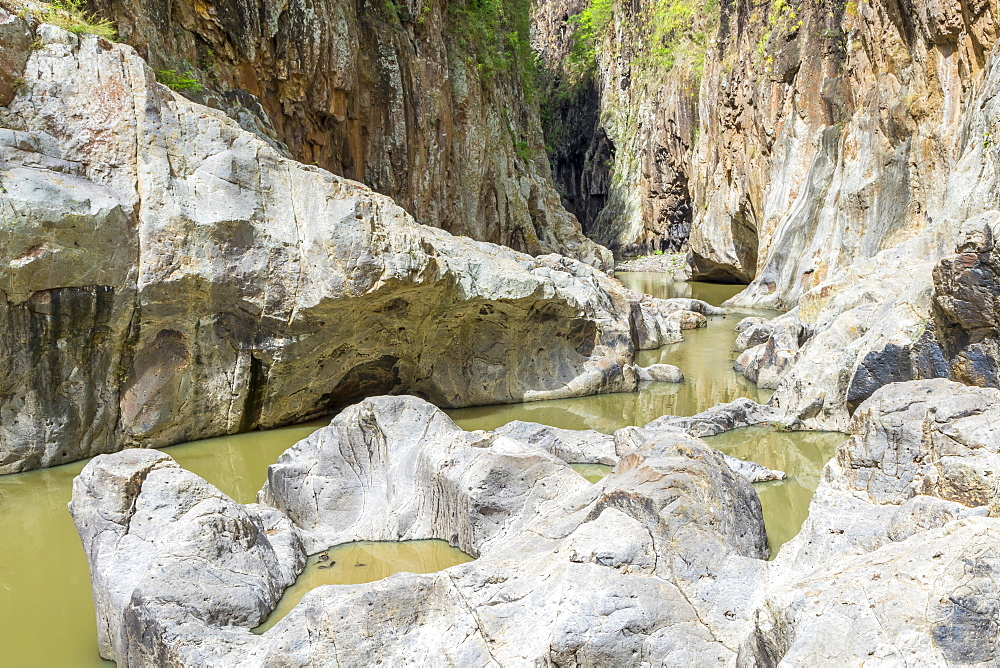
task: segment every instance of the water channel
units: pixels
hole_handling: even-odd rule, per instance
[[[72,480],[87,462],[79,462],[46,470],[0,477],[0,630],[0,666],[108,666],[97,654],[95,620],[86,561],[68,510]],[[777,315],[765,312],[742,312],[712,319],[707,328],[685,332],[686,342],[639,354],[640,365],[662,362],[680,366],[687,379],[682,385],[650,383],[638,392],[516,405],[450,410],[449,414],[465,429],[492,429],[517,418],[572,429],[594,429],[607,433],[626,425],[643,425],[664,414],[690,415],[716,404],[744,396],[763,402],[770,396],[731,371],[733,328],[743,315]],[[734,431],[708,440],[714,448],[788,472],[790,480],[758,485],[773,553],[799,530],[822,467],[845,437],[841,434],[783,433],[761,428]],[[250,503],[265,480],[267,467],[287,448],[327,422],[323,421],[306,425],[200,441],[167,448],[167,452],[184,467],[200,475],[239,502]],[[404,570],[425,572],[465,560],[465,555],[437,541],[417,541],[422,544],[355,544],[333,548],[329,554],[341,568],[318,569],[316,554],[309,559],[313,565],[281,601],[281,610],[287,610],[303,593],[318,584],[367,582]],[[737,293],[739,286],[668,282],[662,274],[619,274],[627,286],[660,297],[695,297],[717,305]],[[578,467],[578,471],[594,483],[608,473],[605,467]]]

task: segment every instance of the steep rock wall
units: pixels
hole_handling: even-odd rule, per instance
[[[941,375],[989,385],[989,361],[979,360],[973,373],[963,373],[957,356],[969,339],[947,329],[956,319],[939,317],[935,328],[933,267],[955,250],[969,224],[983,232],[979,216],[990,218],[998,207],[994,173],[998,152],[993,137],[998,119],[994,96],[1000,81],[1000,62],[994,52],[997,7],[991,4],[931,3],[910,7],[884,0],[833,7],[771,3],[760,22],[754,8],[738,5],[724,15],[718,49],[710,53],[702,95],[702,134],[697,148],[695,202],[698,211],[691,242],[693,261],[705,276],[717,271],[753,281],[734,303],[792,310],[785,323],[802,327],[809,340],[800,348],[782,349],[774,402],[792,411],[804,426],[845,429],[851,409],[884,383]],[[945,267],[938,289],[956,269]]]
[[[418,224],[389,198],[314,166],[294,162],[220,112],[194,103],[155,83],[153,73],[131,47],[45,25],[34,27],[0,8],[0,26],[21,38],[0,42],[0,58],[25,63],[12,101],[0,110],[0,208],[5,224],[0,289],[0,474],[49,466],[132,445],[150,447],[295,422],[328,413],[369,394],[409,392],[445,406],[527,401],[635,389],[634,350],[680,340],[680,327],[668,317],[679,309],[712,308],[692,300],[659,301],[630,291],[598,269],[556,254],[537,258]]]
[[[124,40],[138,50],[155,69],[192,73],[206,88],[184,93],[193,99],[224,110],[246,127],[289,151],[297,160],[361,182],[392,198],[422,223],[530,253],[558,252],[598,266],[610,266],[610,255],[582,235],[578,222],[563,209],[552,186],[535,104],[522,71],[525,48],[519,46],[518,24],[526,39],[527,7],[516,1],[486,4],[439,0],[371,2],[364,0],[269,0],[259,3],[233,1],[93,0],[92,5],[104,16],[113,17]]]
[[[691,226],[690,157],[697,130],[697,99],[701,48],[691,48],[689,33],[701,31],[713,22],[714,12],[699,17],[679,34],[661,34],[663,2],[604,2],[598,26],[580,26],[581,13],[595,3],[578,0],[545,0],[534,5],[532,45],[540,59],[543,83],[543,127],[555,182],[568,208],[580,219],[588,236],[624,255],[685,249]]]

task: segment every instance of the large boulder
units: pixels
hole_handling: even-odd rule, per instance
[[[1000,560],[1000,523],[997,500],[1000,442],[1000,390],[971,388],[944,379],[888,384],[859,407],[850,426],[856,435],[838,449],[836,458],[827,465],[801,533],[784,546],[770,568],[770,580],[754,612],[753,631],[743,644],[741,655],[744,665],[859,663],[918,663],[932,665],[994,665],[1000,658]]]
[[[391,200],[323,170],[293,162],[219,111],[197,105],[159,85],[142,59],[128,47],[43,24],[36,30],[18,94],[0,114],[0,206],[11,214],[0,258],[7,268],[0,287],[0,474],[53,465],[132,445],[152,447],[307,420],[373,394],[413,392],[443,407],[518,402],[634,389],[633,350],[680,340],[680,328],[667,317],[679,309],[713,312],[704,302],[656,300],[624,289],[617,281],[581,262],[553,255],[537,258],[419,225]],[[32,35],[25,22],[0,10],[6,30]],[[0,43],[0,53],[21,43],[14,39]]]
[[[273,665],[396,663],[422,657],[475,665],[514,665],[550,661],[600,664],[734,662],[767,553],[759,501],[749,483],[731,471],[716,451],[675,430],[652,437],[643,451],[623,457],[608,478],[591,485],[561,460],[517,436],[519,428],[500,433],[462,431],[436,408],[414,397],[381,397],[362,401],[280,457],[258,499],[269,506],[236,506],[158,453],[129,451],[94,459],[77,481],[72,507],[90,560],[97,601],[111,601],[101,619],[112,642],[102,642],[102,654],[124,665],[164,664]],[[340,541],[442,538],[476,556],[477,560],[428,575],[401,574],[376,583],[313,589],[283,620],[260,636],[249,630],[275,598],[267,587],[293,571],[301,554],[287,539],[297,536],[311,552]],[[259,534],[210,527],[218,510],[232,515],[283,517],[270,552]],[[174,576],[182,583],[196,565],[198,578],[214,577],[213,592],[234,588],[231,596],[210,596],[183,586],[168,594],[146,582]],[[120,519],[123,512],[142,524],[145,540],[156,547],[134,557],[115,551],[131,523]],[[161,487],[162,475],[178,477],[170,499]],[[273,553],[272,576],[261,576],[259,565]],[[131,564],[126,576],[115,580],[117,564]],[[147,633],[132,633],[132,619],[141,619]],[[196,516],[203,525],[197,534],[187,529]]]

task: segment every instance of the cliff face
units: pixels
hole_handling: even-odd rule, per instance
[[[995,4],[929,3],[910,7],[885,1],[849,4],[842,9],[770,5],[764,25],[742,5],[723,17],[718,49],[710,53],[702,95],[702,132],[696,154],[695,221],[691,244],[693,263],[706,275],[723,272],[752,281],[735,303],[793,310],[784,321],[799,324],[811,339],[799,349],[786,350],[774,402],[793,411],[807,426],[846,428],[849,410],[886,382],[941,376],[992,386],[990,346],[975,348],[972,362],[960,358],[978,340],[960,327],[965,313],[947,306],[965,260],[942,267],[936,287],[931,271],[940,260],[955,253],[976,253],[956,247],[971,231],[983,235],[998,206],[994,169],[999,153],[992,136],[998,120],[993,98],[1000,79],[997,57],[991,53],[997,32]],[[976,252],[988,254],[990,245],[984,241]],[[934,303],[943,304],[935,323]]]
[[[998,208],[994,171],[998,153],[993,96],[1000,77],[992,50],[998,33],[995,3],[876,1],[826,5],[793,2],[723,3],[708,46],[697,94],[671,78],[684,70],[675,68],[655,85],[636,87],[636,36],[627,34],[628,14],[655,16],[662,6],[682,11],[686,3],[664,1],[624,5],[591,0],[579,17],[610,7],[596,50],[600,126],[612,146],[630,148],[614,152],[606,205],[591,225],[600,239],[639,239],[634,230],[654,225],[648,212],[635,224],[614,197],[616,179],[629,183],[618,202],[643,191],[631,165],[646,164],[644,150],[664,157],[663,182],[670,176],[693,208],[689,259],[695,278],[750,283],[733,304],[791,311],[775,324],[772,339],[748,355],[755,376],[776,390],[775,401],[807,426],[846,429],[851,410],[884,383],[941,376],[981,385],[996,385],[998,361],[989,317],[974,315],[966,297],[990,310],[992,240],[969,241],[969,234],[984,236]],[[689,128],[693,150],[671,150],[654,128]],[[561,18],[551,12],[535,15],[540,24]],[[558,33],[539,29],[552,44],[559,44]],[[648,31],[655,35],[659,24],[647,21]],[[575,18],[578,33],[589,25]],[[695,99],[697,114],[687,111]]]
[[[418,224],[388,198],[317,167],[294,162],[220,112],[194,103],[155,83],[153,73],[130,47],[24,20],[0,8],[0,58],[21,67],[19,77],[0,76],[13,96],[0,111],[0,209],[4,222],[0,295],[0,474],[48,466],[134,445],[150,447],[295,422],[335,410],[368,394],[409,392],[442,406],[475,405],[635,389],[634,349],[680,340],[667,305],[631,292],[596,268],[557,255],[537,258]]]
[[[559,252],[599,266],[610,264],[610,255],[582,235],[577,221],[562,208],[551,182],[530,81],[524,79],[527,50],[527,7],[515,0],[496,3],[450,3],[443,0],[370,2],[366,0],[214,1],[94,0],[91,4],[104,16],[113,17],[122,38],[140,52],[154,69],[190,72],[205,88],[184,93],[192,99],[219,108],[296,159],[364,183],[390,197],[422,223],[533,254]]]
[[[568,208],[580,219],[588,236],[626,255],[686,248],[691,223],[690,158],[697,130],[696,102],[705,27],[713,23],[714,8],[696,16],[683,15],[690,25],[674,27],[663,3],[567,0],[547,0],[534,5],[532,44],[542,63],[543,93],[543,124],[555,182]]]

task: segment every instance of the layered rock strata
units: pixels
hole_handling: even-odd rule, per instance
[[[698,126],[697,101],[700,50],[705,46],[689,49],[688,35],[702,33],[714,21],[714,11],[695,11],[693,26],[676,26],[684,45],[672,50],[656,43],[660,39],[661,5],[654,2],[601,2],[602,24],[594,27],[593,43],[581,44],[580,13],[593,4],[579,0],[547,0],[534,4],[532,45],[542,66],[544,115],[542,119],[554,180],[568,209],[579,218],[588,236],[627,256],[686,249],[691,223],[690,163]]]
[[[682,309],[712,310],[692,300],[661,301],[623,289],[619,283],[586,264],[557,256],[533,257],[417,224],[388,198],[315,167],[295,163],[218,111],[191,102],[154,82],[153,73],[131,48],[43,24],[33,33],[24,21],[0,9],[5,32],[37,40],[29,52],[17,94],[0,113],[0,205],[9,224],[0,257],[8,269],[0,281],[0,474],[53,465],[132,445],[157,446],[295,422],[331,412],[366,395],[407,391],[446,406],[526,401],[634,389],[633,351],[679,340],[681,327],[667,316]],[[19,40],[0,42],[5,59],[18,55]]]

